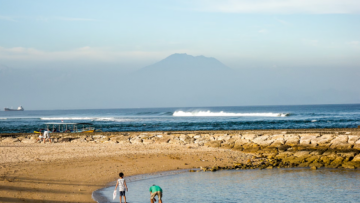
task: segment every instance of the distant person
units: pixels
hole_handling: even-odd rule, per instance
[[[40,139],[40,144],[42,140],[43,139],[45,138],[45,135],[42,136],[41,129],[39,132],[40,134],[36,141],[38,142]],[[44,132],[44,134],[45,134],[45,133]]]
[[[121,173],[119,173],[119,177],[120,177],[117,181],[116,187],[115,187],[114,191],[116,191],[116,189],[119,185],[119,191],[120,195],[119,200],[120,198],[120,203],[122,203],[122,197],[124,197],[124,203],[126,203],[125,188],[127,192],[128,190],[127,185],[125,180],[124,179],[124,175],[121,171]]]
[[[150,195],[151,203],[157,202],[156,201],[155,196],[158,196],[159,199],[159,203],[162,203],[162,188],[154,184],[154,185],[151,186],[149,190],[150,191]]]
[[[44,131],[44,144],[47,138],[51,144],[50,131],[49,129],[48,129]]]

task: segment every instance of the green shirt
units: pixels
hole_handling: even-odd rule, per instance
[[[158,191],[162,192],[162,190],[159,186],[155,185],[151,186],[149,190],[151,193],[158,192]]]

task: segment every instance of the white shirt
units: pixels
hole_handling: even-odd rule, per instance
[[[118,179],[119,192],[120,191],[125,191],[125,187],[124,182],[126,180],[122,179]]]

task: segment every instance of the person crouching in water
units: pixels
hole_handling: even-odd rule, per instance
[[[154,185],[150,187],[149,192],[150,190],[150,195],[151,203],[157,202],[156,201],[155,196],[157,195],[159,199],[159,203],[162,203],[162,188],[154,184]]]
[[[127,192],[128,190],[127,185],[125,180],[124,179],[124,175],[121,171],[121,173],[119,173],[119,177],[120,177],[117,181],[117,183],[115,189],[115,191],[118,186],[119,186],[120,199],[120,203],[122,203],[122,197],[124,197],[124,203],[126,203],[125,188]]]

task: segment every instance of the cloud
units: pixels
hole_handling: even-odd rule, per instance
[[[45,51],[32,48],[18,47],[14,47],[10,48],[0,47],[0,60],[10,62],[8,61],[37,62],[46,62],[69,61],[88,61],[107,62],[111,63],[124,62],[136,62],[144,60],[145,61],[150,61],[159,60],[171,54],[176,53],[188,52],[190,50],[172,50],[159,52],[153,51],[119,51],[107,48],[103,48],[84,46],[86,47],[82,47],[70,50],[62,51]]]
[[[268,30],[266,29],[262,29],[258,31],[259,33],[264,34],[268,33]]]
[[[284,20],[277,18],[275,18],[275,20],[284,25],[288,26],[292,26],[292,24]]]
[[[95,21],[93,22],[97,21],[99,20],[87,18],[76,18],[62,17],[56,17],[57,20],[70,21]]]
[[[15,22],[17,22],[13,17],[5,16],[0,16],[0,20],[10,21]]]
[[[307,45],[312,46],[318,46],[319,45],[319,41],[318,40],[306,39],[302,39],[302,42]]]
[[[360,41],[353,41],[346,43],[353,47],[356,48],[360,48]]]
[[[193,7],[198,10],[212,12],[239,13],[262,13],[285,14],[303,13],[306,14],[349,14],[360,13],[360,0],[224,0],[220,1],[216,0],[195,0]]]

